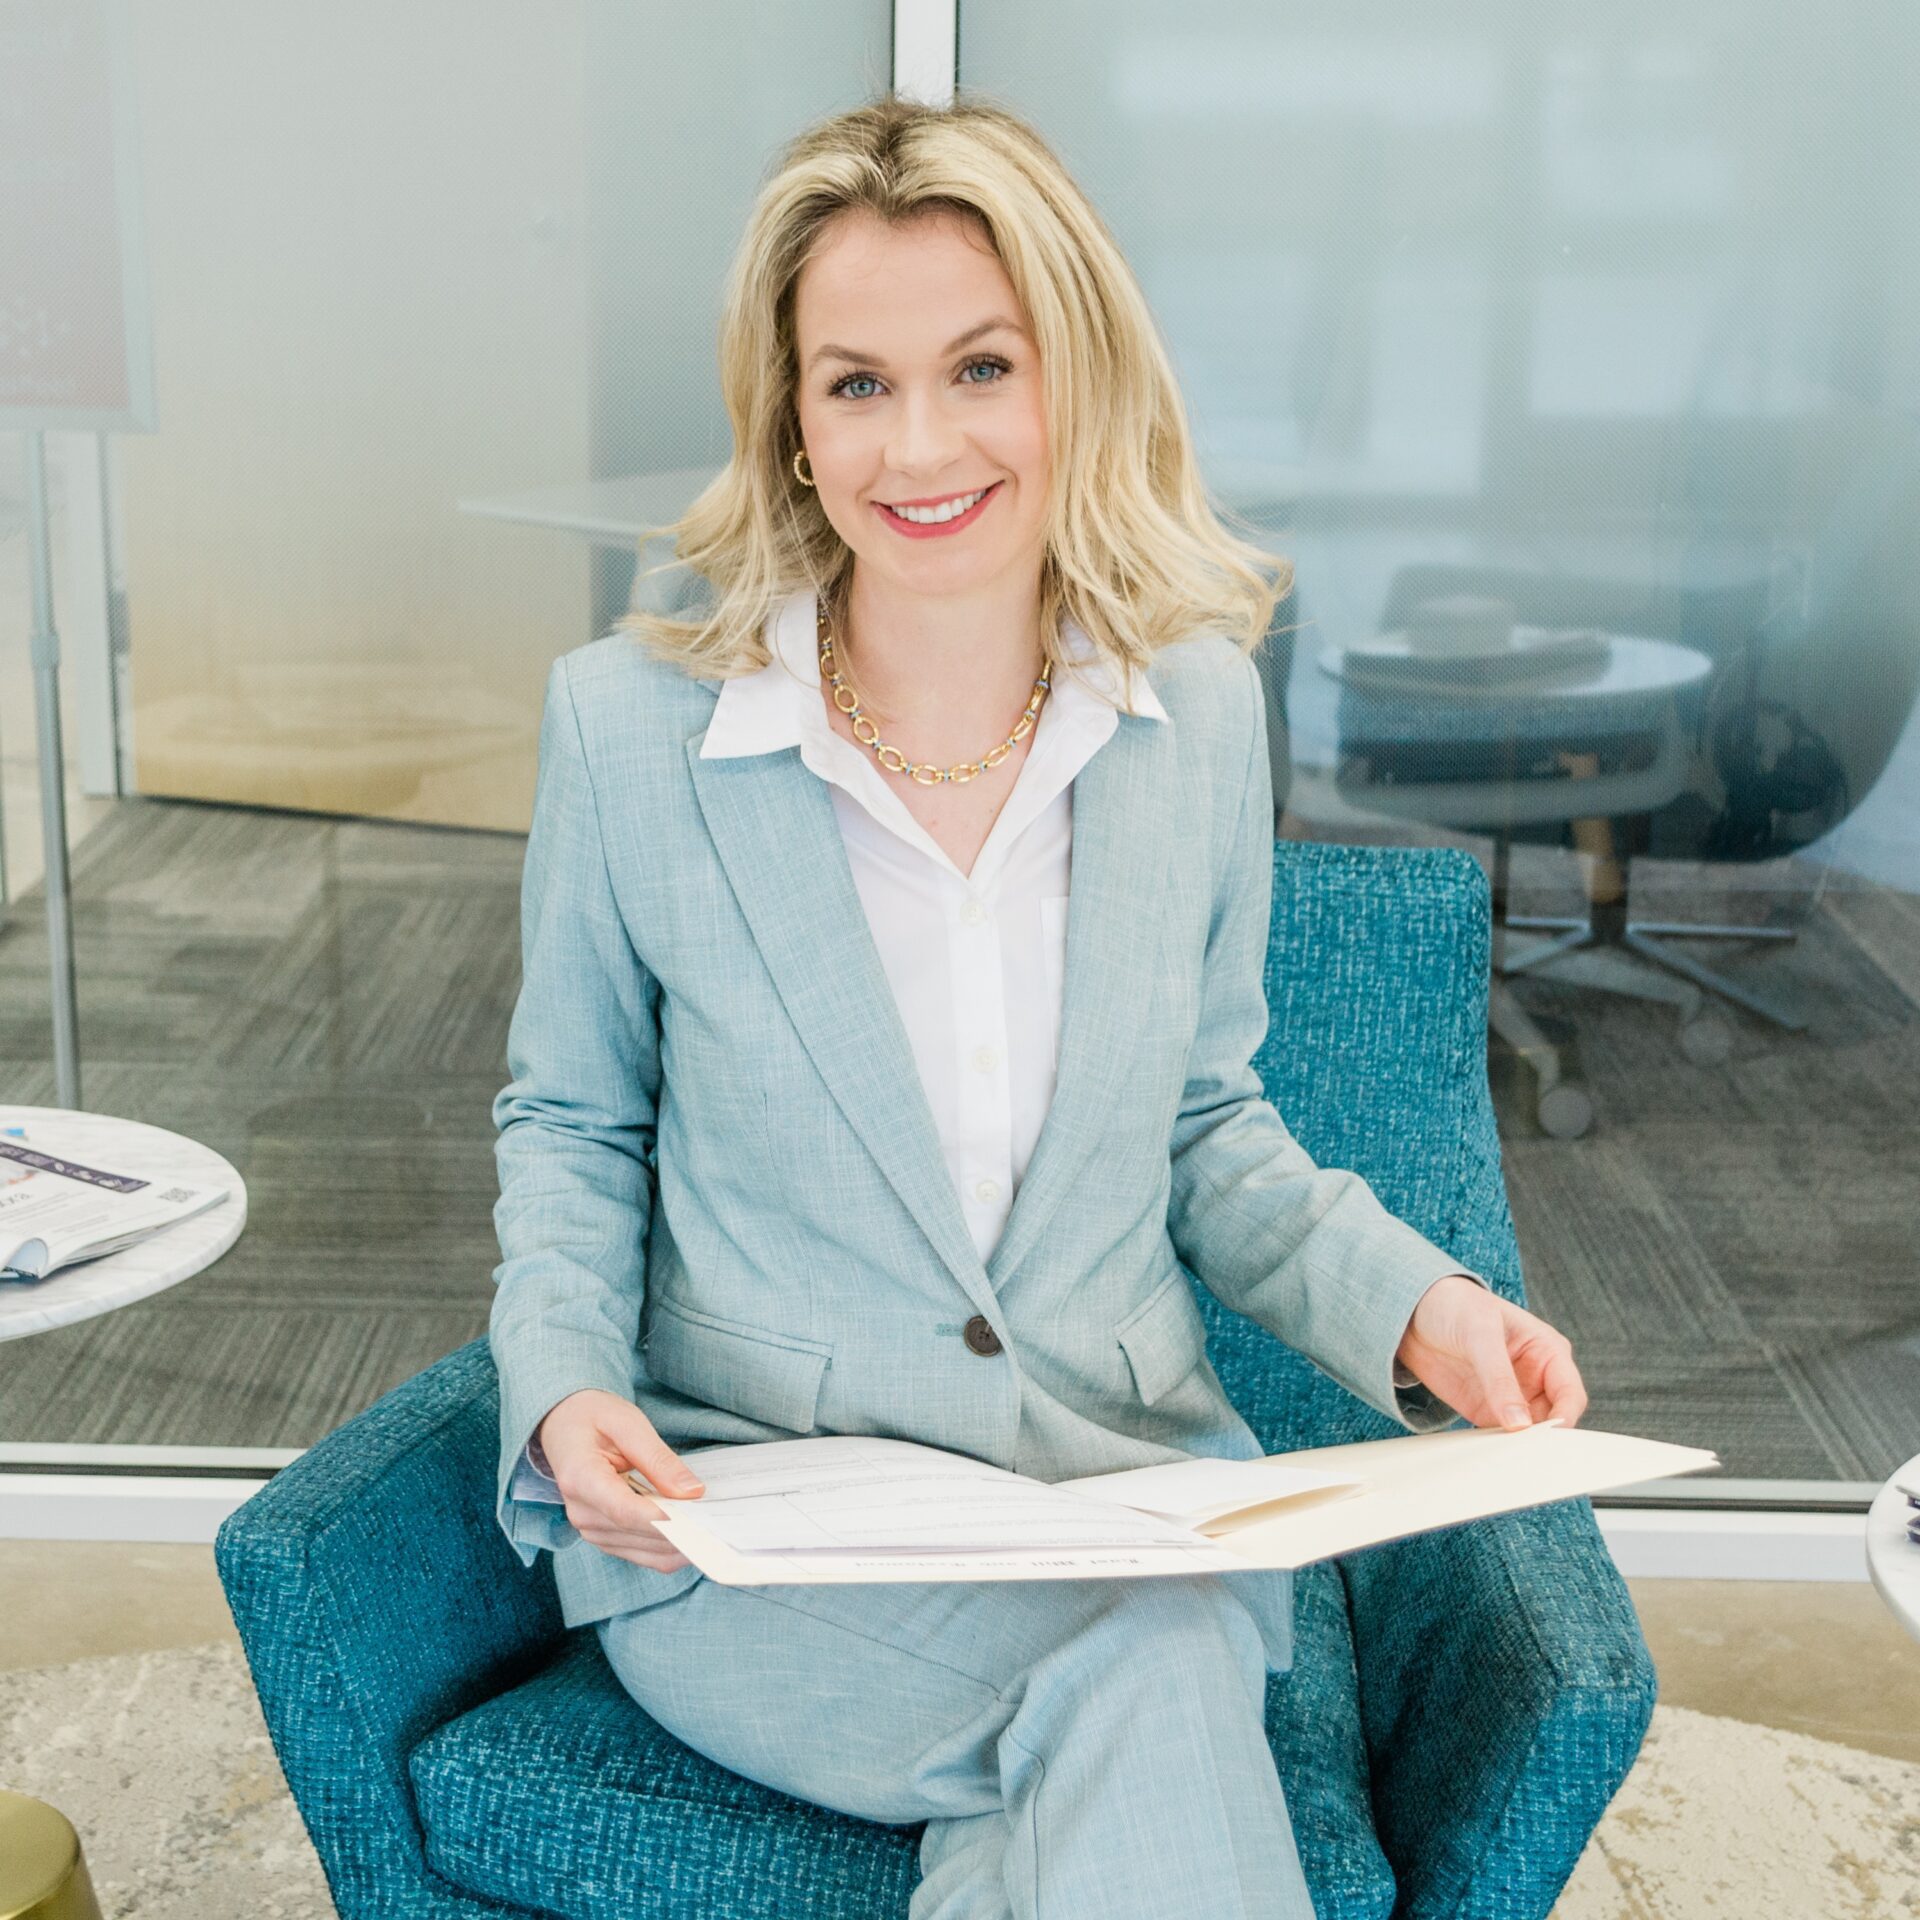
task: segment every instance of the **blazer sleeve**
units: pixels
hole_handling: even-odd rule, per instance
[[[1385,1209],[1359,1174],[1319,1167],[1295,1140],[1269,1100],[1251,1063],[1269,1026],[1264,980],[1273,880],[1273,800],[1264,703],[1256,667],[1243,654],[1249,721],[1238,806],[1218,876],[1205,956],[1200,1016],[1173,1138],[1169,1230],[1179,1257],[1214,1295],[1299,1351],[1360,1399],[1417,1432],[1443,1426],[1460,1416],[1423,1386],[1398,1387],[1394,1357],[1418,1299],[1437,1280],[1454,1272],[1487,1283]]]
[[[559,1504],[514,1498],[514,1484],[527,1491],[527,1445],[547,1411],[574,1391],[592,1387],[636,1400],[643,1364],[638,1348],[645,1283],[645,1250],[655,1187],[653,1160],[660,1081],[659,986],[627,936],[609,881],[595,796],[563,656],[554,663],[546,688],[534,806],[522,880],[522,980],[508,1035],[509,1082],[493,1102],[500,1193],[493,1214],[500,1250],[488,1336],[500,1383],[501,1427],[496,1517],[523,1562],[581,1539]]]

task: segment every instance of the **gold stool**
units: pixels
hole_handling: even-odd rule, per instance
[[[0,1920],[102,1920],[75,1829],[56,1808],[25,1794],[0,1787]]]

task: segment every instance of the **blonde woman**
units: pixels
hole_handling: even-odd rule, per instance
[[[698,618],[642,617],[557,661],[549,681],[524,886],[524,978],[498,1103],[501,1261],[491,1335],[503,1395],[499,1520],[526,1563],[550,1547],[567,1624],[593,1626],[620,1682],[667,1730],[730,1769],[843,1813],[925,1827],[914,1915],[1169,1920],[1312,1914],[1262,1717],[1266,1674],[1291,1664],[1291,1583],[1284,1573],[1046,1582],[733,1587],[702,1578],[650,1525],[660,1510],[621,1477],[632,1466],[666,1494],[697,1493],[698,1447],[823,1432],[907,1437],[1047,1480],[1260,1448],[1210,1366],[1187,1272],[1408,1427],[1580,1415],[1586,1400],[1567,1342],[1387,1213],[1357,1176],[1314,1167],[1266,1100],[1249,1060],[1262,1039],[1273,820],[1257,646],[1286,578],[1209,511],[1166,350],[1112,237],[1046,145],[1017,118],[982,101],[937,108],[886,98],[811,128],[787,149],[754,206],[729,285],[719,346],[734,458],[674,530],[677,556],[713,590]]]

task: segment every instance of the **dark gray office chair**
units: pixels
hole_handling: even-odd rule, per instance
[[[1390,590],[1382,626],[1402,626],[1423,602],[1443,594],[1482,593],[1511,601],[1521,622],[1544,626],[1592,627],[1672,638],[1706,653],[1716,664],[1700,695],[1693,777],[1678,798],[1643,820],[1621,819],[1625,865],[1638,856],[1729,863],[1769,860],[1804,848],[1842,823],[1881,776],[1920,697],[1920,615],[1913,592],[1912,530],[1920,523],[1920,425],[1900,414],[1853,426],[1847,439],[1864,453],[1797,567],[1690,581],[1684,573],[1655,581],[1542,574],[1512,567],[1419,564],[1402,570]],[[1628,897],[1614,925],[1509,915],[1505,926],[1561,930],[1563,951],[1597,936],[1792,1031],[1805,1027],[1805,1017],[1675,949],[1674,939],[1791,940],[1792,926],[1649,921],[1634,916]]]

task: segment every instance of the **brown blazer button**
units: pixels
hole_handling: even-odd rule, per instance
[[[991,1356],[1000,1352],[1002,1343],[988,1320],[983,1316],[975,1315],[966,1322],[964,1329],[964,1337],[970,1349],[980,1356]]]

